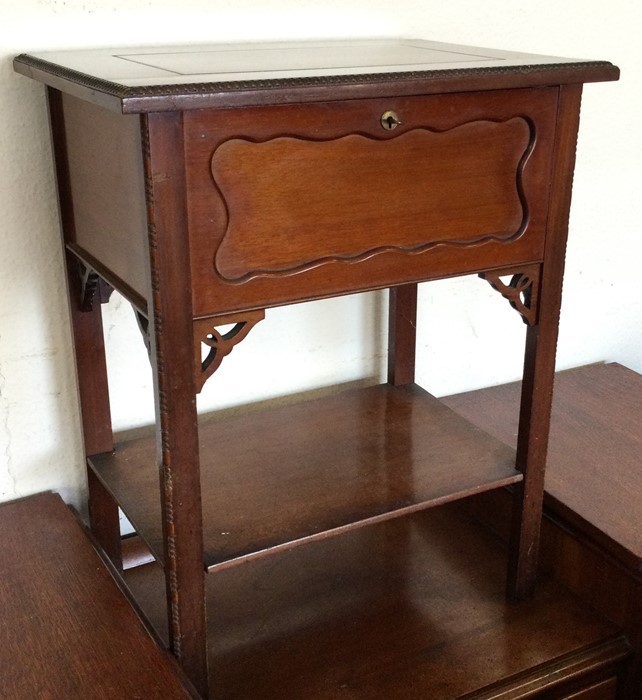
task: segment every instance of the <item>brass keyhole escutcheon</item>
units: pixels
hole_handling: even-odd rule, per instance
[[[397,116],[396,112],[390,110],[383,113],[381,117],[380,122],[383,128],[387,130],[392,130],[402,123]]]

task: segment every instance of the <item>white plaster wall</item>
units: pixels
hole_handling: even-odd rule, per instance
[[[327,0],[322,4],[303,0],[182,0],[137,0],[0,0],[0,501],[47,489],[59,490],[70,503],[82,504],[84,483],[75,382],[64,291],[43,87],[12,72],[11,57],[21,51],[114,45],[353,36],[408,36],[543,53],[612,60],[623,68],[621,83],[586,86],[577,166],[558,357],[559,368],[612,359],[642,372],[642,306],[639,283],[642,254],[642,50],[639,39],[642,11],[638,0],[511,1],[435,0]],[[346,381],[382,376],[384,364],[385,301],[381,293],[274,310],[234,352],[201,396],[200,407],[228,406]],[[523,329],[520,319],[480,280],[469,278],[432,283],[421,288],[419,380],[435,393],[442,394],[514,379],[521,370]],[[105,313],[116,427],[123,429],[150,421],[152,414],[150,369],[129,308],[115,296]]]

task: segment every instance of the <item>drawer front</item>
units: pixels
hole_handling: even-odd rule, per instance
[[[557,92],[553,88],[284,106],[222,111],[187,112],[185,118],[188,207],[195,313],[203,315],[234,309],[268,306],[292,301],[539,260],[543,253]],[[399,123],[393,130],[382,116],[392,112]]]

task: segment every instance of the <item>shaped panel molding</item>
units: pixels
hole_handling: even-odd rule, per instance
[[[354,134],[331,140],[308,140],[288,135],[260,142],[235,137],[222,143],[214,152],[211,162],[212,175],[225,205],[227,219],[225,233],[215,255],[214,266],[218,275],[227,282],[244,282],[258,276],[288,276],[334,261],[358,262],[384,252],[419,253],[439,245],[475,246],[490,240],[509,241],[519,237],[528,225],[528,209],[522,183],[522,171],[535,142],[534,129],[526,118],[515,117],[505,120],[477,120],[443,131],[416,128],[394,138],[380,139]]]

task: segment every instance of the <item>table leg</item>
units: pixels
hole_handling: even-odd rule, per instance
[[[415,382],[416,332],[417,302],[417,284],[408,284],[397,287],[391,288],[389,292],[389,323],[388,346],[388,383],[397,386]]]
[[[160,483],[164,541],[164,562],[168,608],[170,648],[203,698],[208,696],[207,640],[200,473],[193,339],[193,326],[189,251],[187,246],[186,189],[183,159],[183,137],[181,115],[177,113],[160,113],[143,116],[142,125],[148,217],[150,270],[149,313],[150,346],[155,388]]]
[[[527,334],[517,450],[517,467],[524,473],[524,481],[515,490],[507,590],[509,598],[522,599],[531,595],[534,589],[537,570],[545,468],[552,402],[553,384],[566,245],[582,86],[571,85],[560,87],[555,155],[551,176],[550,203],[545,256],[546,263],[542,265],[537,317],[537,323],[528,327]]]
[[[113,447],[113,441],[100,298],[82,301],[84,292],[79,263],[72,255],[65,252],[71,321],[75,354],[85,454],[89,455],[111,451]],[[74,238],[74,220],[63,112],[60,92],[48,87],[48,102],[60,211],[61,230],[64,246]],[[88,492],[90,525],[95,538],[118,569],[122,567],[119,515],[117,503],[88,469]]]

